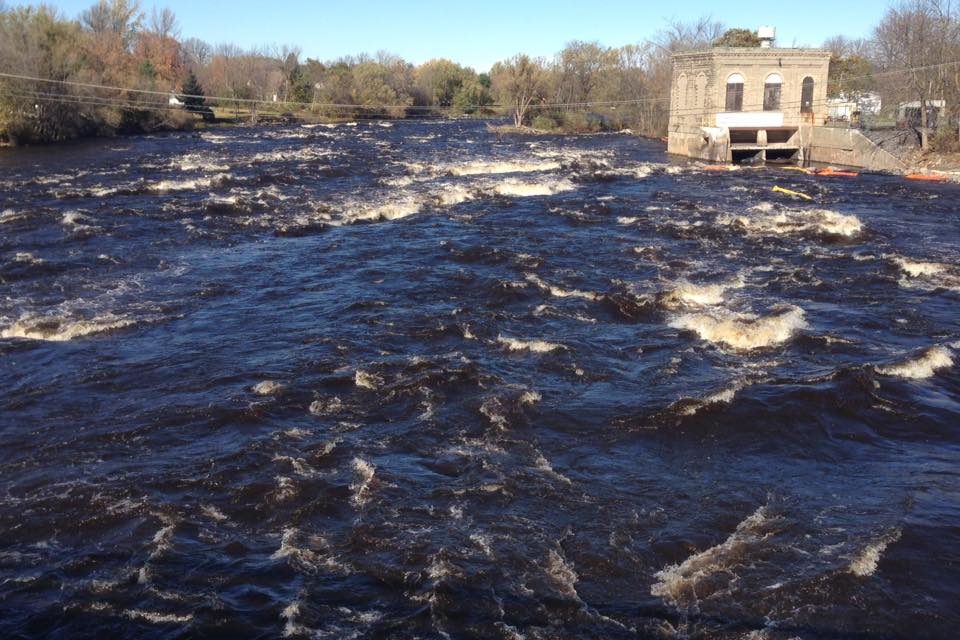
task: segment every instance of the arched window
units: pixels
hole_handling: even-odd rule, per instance
[[[780,109],[782,82],[782,77],[776,73],[772,73],[767,78],[764,85],[764,94],[763,111],[779,111]]]
[[[801,111],[803,113],[813,113],[814,87],[814,81],[812,77],[807,77],[802,80]]]
[[[726,87],[725,111],[730,112],[738,112],[743,110],[744,77],[736,72],[728,77]]]

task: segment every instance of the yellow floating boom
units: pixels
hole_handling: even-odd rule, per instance
[[[812,197],[804,193],[783,188],[779,186],[774,186],[772,190],[777,193],[781,193],[801,198],[810,201],[814,200]]]

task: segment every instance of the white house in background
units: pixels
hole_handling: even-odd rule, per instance
[[[864,115],[876,115],[880,113],[882,106],[882,100],[879,94],[872,92],[862,92],[864,93],[842,94],[836,97],[827,99],[827,121],[852,121],[857,117]]]
[[[900,103],[897,110],[897,125],[903,127],[920,127],[921,121],[920,100],[910,102]],[[940,119],[944,116],[946,108],[946,104],[945,100],[926,100],[927,107],[928,127],[932,129],[937,128]]]
[[[185,104],[177,96],[175,93],[171,93],[168,100],[168,104],[172,106],[182,106]]]

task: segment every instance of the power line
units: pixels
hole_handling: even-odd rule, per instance
[[[287,106],[298,106],[320,108],[357,109],[367,107],[383,109],[423,110],[428,111],[448,111],[460,109],[497,108],[509,108],[514,105],[493,103],[488,105],[474,104],[461,106],[388,104],[376,105],[366,105],[354,103],[327,103],[288,101],[278,103],[271,100],[222,96],[207,96],[196,94],[177,94],[171,91],[161,91],[64,80],[57,80],[19,74],[0,72],[0,78],[49,83],[61,85],[148,95],[167,96],[174,94],[184,98],[192,98],[239,104],[281,104]],[[530,107],[543,108],[561,108],[659,103],[670,102],[671,97],[657,97],[622,100],[538,103]],[[945,62],[880,72],[845,78],[843,83],[905,73],[911,73],[960,65],[960,60]]]
[[[270,100],[220,96],[205,96],[197,94],[177,94],[170,92],[64,80],[57,80],[26,75],[0,72],[0,78],[52,84],[98,90],[118,91],[127,93],[157,96],[177,95],[183,98],[205,99],[229,104],[272,105],[288,107],[297,106],[313,109],[360,110],[360,115],[375,116],[387,116],[396,115],[387,110],[419,111],[444,114],[455,111],[485,109],[509,109],[515,105],[493,103],[484,105],[474,104],[461,106],[389,104],[368,105],[352,103],[324,103],[287,101],[280,103]],[[542,102],[530,104],[528,109],[539,110],[593,107],[611,107],[651,104],[664,104],[673,102],[671,96],[652,97],[622,100],[562,102]],[[845,78],[842,83],[908,73],[912,73],[960,65],[960,60],[890,70]],[[183,110],[173,106],[147,103],[136,103],[120,97],[83,96],[88,104],[93,104],[96,99],[104,102],[99,106],[108,106],[108,101],[119,107]],[[685,115],[703,113],[705,107],[684,106],[671,109],[673,115]],[[33,91],[38,96],[45,96],[41,99],[65,101],[82,97]],[[780,102],[780,108],[787,106],[800,106],[800,101]],[[763,107],[761,103],[750,104],[740,107],[746,109]],[[818,100],[814,103],[821,106],[828,100]]]

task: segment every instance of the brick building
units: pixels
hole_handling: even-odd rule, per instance
[[[750,48],[724,47],[674,54],[668,141],[668,152],[715,162],[735,162],[753,158],[766,160],[795,158],[801,161],[814,127],[824,123],[827,113],[826,95],[830,55],[825,49],[772,48],[772,28],[760,30],[763,46]]]

